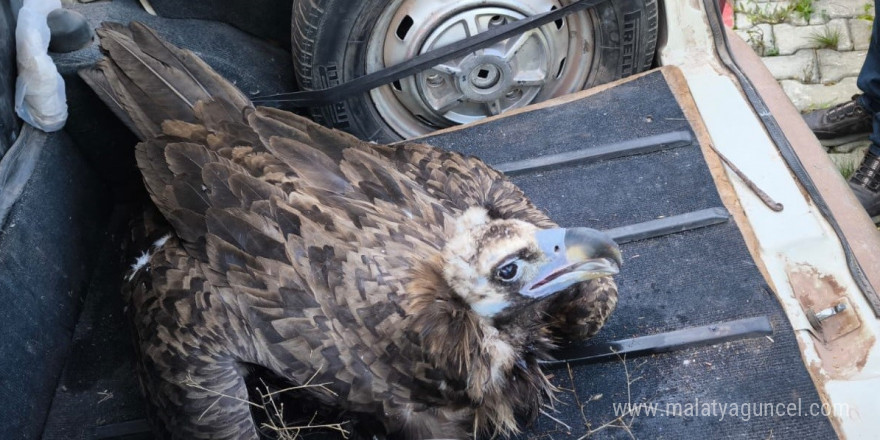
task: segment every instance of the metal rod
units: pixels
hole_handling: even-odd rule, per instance
[[[770,209],[776,212],[781,212],[784,208],[782,203],[777,202],[764,191],[752,180],[716,148],[713,144],[709,143],[709,147],[717,154],[721,161],[731,169],[755,195]]]

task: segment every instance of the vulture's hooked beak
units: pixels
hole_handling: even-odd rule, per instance
[[[574,284],[593,279],[618,274],[622,259],[618,245],[605,233],[594,229],[579,227],[540,230],[535,233],[536,240],[544,253],[550,257],[550,261],[542,266],[536,276],[519,291],[522,296],[538,299],[560,291]]]

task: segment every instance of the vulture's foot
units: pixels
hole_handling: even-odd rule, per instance
[[[547,318],[551,331],[564,342],[582,340],[593,336],[600,330],[616,306],[617,300],[617,287],[609,276],[578,285],[565,292],[558,294],[547,306]]]

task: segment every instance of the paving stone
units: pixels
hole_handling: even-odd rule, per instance
[[[852,153],[853,151],[861,149],[862,150],[870,146],[871,141],[867,139],[867,133],[864,140],[855,141],[836,146],[831,148],[829,152],[832,153],[839,154]]]
[[[825,35],[829,31],[836,31],[838,35],[838,50],[852,50],[852,43],[845,20],[837,19],[823,25],[794,26],[787,23],[773,25],[773,31],[777,47],[780,55],[790,55],[802,49],[814,48],[818,45],[815,41],[817,36]]]
[[[761,58],[765,65],[774,77],[778,80],[795,80],[806,83],[817,83],[819,80],[818,72],[816,68],[816,58],[815,51],[811,49],[803,49],[792,55],[784,55]]]
[[[843,153],[829,152],[828,156],[839,170],[850,172],[858,168],[863,158],[868,147],[864,146],[847,153]]]
[[[832,19],[826,25],[828,30],[832,32],[836,32],[839,37],[838,42],[837,50],[842,51],[849,51],[853,50],[853,45],[846,19]],[[824,36],[824,30],[819,34]]]
[[[738,30],[743,29],[747,29],[752,27],[755,25],[749,19],[746,14],[735,14],[734,19],[734,29]]]
[[[746,1],[736,1],[737,9],[749,12],[747,13],[735,13],[735,27],[738,29],[746,29],[750,28],[756,24],[769,24],[764,17],[768,16],[772,16],[778,11],[789,9],[790,1],[768,1],[764,2]]]
[[[857,50],[864,50],[868,49],[869,43],[871,38],[872,22],[859,18],[855,18],[848,21],[854,49]]]
[[[811,37],[816,34],[823,32],[826,26],[822,25],[795,26],[786,23],[773,25],[773,30],[777,47],[780,55],[789,55],[793,54],[799,50],[814,48],[815,44]]]
[[[780,11],[785,10],[790,8],[792,2],[787,0],[780,1],[769,1],[760,6],[764,7],[763,11],[770,13],[776,11]]]
[[[813,9],[819,13],[823,12],[832,18],[852,18],[864,13],[864,5],[871,3],[869,0],[813,0]]]
[[[821,49],[816,51],[817,55],[819,76],[822,83],[837,82],[846,77],[857,75],[861,68],[866,56],[867,50],[858,51],[840,52],[828,49]]]
[[[836,83],[832,84],[804,84],[798,81],[792,80],[781,80],[780,84],[787,95],[794,105],[801,111],[818,108],[824,108],[832,105],[850,100],[853,95],[859,93],[855,77],[847,77]]]
[[[791,24],[799,26],[822,24],[826,23],[832,18],[826,14],[824,14],[819,11],[814,9],[810,16],[805,19],[798,11],[792,11],[789,17],[786,21]]]
[[[816,21],[818,20],[811,17],[804,19],[798,12],[792,12],[790,16],[786,21],[788,23],[797,26],[803,26],[811,24],[824,24],[824,21]]]
[[[771,26],[767,24],[759,24],[747,29],[738,29],[734,31],[760,56],[765,56],[768,49],[775,48],[775,45]]]

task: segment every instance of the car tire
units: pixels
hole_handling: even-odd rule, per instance
[[[295,72],[302,90],[319,90],[335,86],[388,66],[376,66],[376,51],[382,41],[393,43],[393,37],[384,39],[375,35],[395,29],[399,38],[406,19],[388,18],[396,6],[413,0],[366,0],[355,2],[344,0],[294,0],[292,15],[292,48]],[[563,36],[571,47],[581,51],[579,68],[571,67],[576,83],[567,84],[568,89],[555,91],[551,96],[541,90],[529,102],[515,102],[507,109],[495,104],[486,114],[491,114],[623,78],[650,68],[653,61],[657,37],[657,0],[616,0],[603,3],[590,10],[570,15],[565,20],[582,20],[570,25]],[[418,136],[443,127],[465,122],[482,116],[474,116],[476,110],[462,108],[461,113],[436,114],[429,121],[416,109],[406,113],[414,106],[404,107],[387,96],[391,93],[401,94],[398,82],[386,86],[382,96],[380,89],[350,97],[339,103],[311,108],[310,113],[314,120],[324,125],[345,130],[363,139],[380,142],[390,142]],[[552,4],[558,0],[506,0],[508,5],[512,2]],[[411,101],[425,95],[411,91],[406,96]],[[412,45],[421,45],[424,53],[427,37]],[[535,41],[544,42],[554,38],[535,36]],[[437,8],[444,7],[446,2],[436,1]],[[386,30],[376,28],[387,21]],[[573,32],[576,23],[583,32]],[[560,73],[566,59],[561,56]],[[485,7],[483,2],[473,8]],[[560,6],[571,2],[564,0]]]

